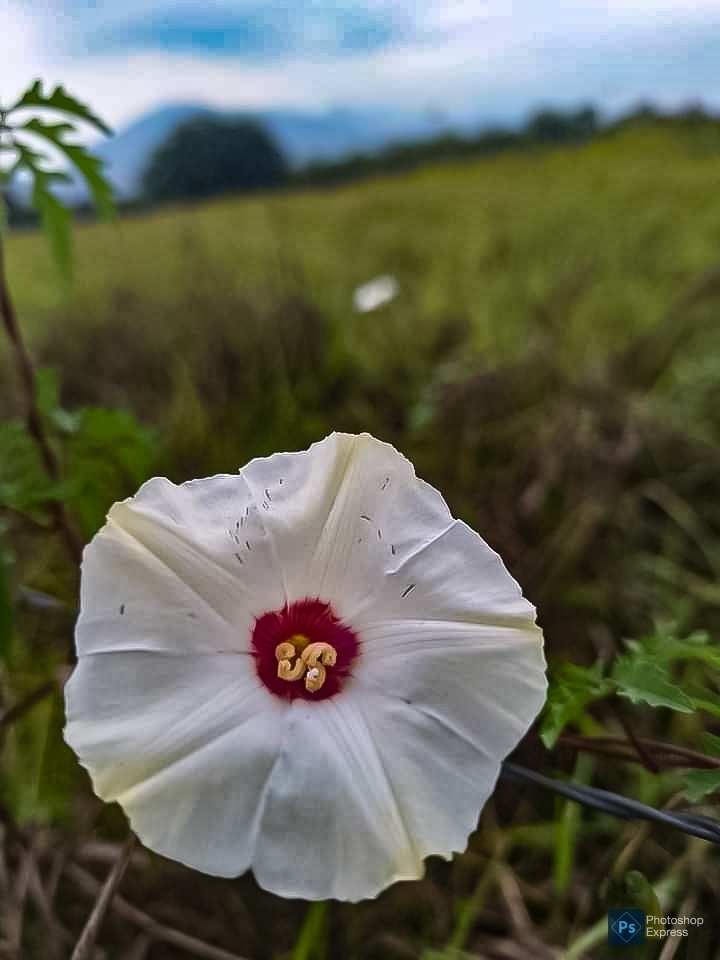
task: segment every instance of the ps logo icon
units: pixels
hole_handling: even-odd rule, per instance
[[[645,943],[645,914],[642,910],[630,909],[614,909],[609,911],[608,918],[608,942],[612,945],[632,945]]]

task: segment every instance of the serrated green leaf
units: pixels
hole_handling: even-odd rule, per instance
[[[32,197],[33,204],[40,214],[43,228],[50,240],[51,247],[55,261],[62,274],[68,281],[72,279],[72,218],[70,213],[54,196],[48,189],[48,180],[45,174],[35,169],[34,174],[35,179]]]
[[[112,503],[130,495],[150,476],[157,454],[157,444],[153,432],[139,425],[129,411],[115,411],[102,408],[88,407],[78,412],[79,422],[77,431],[67,439],[65,467],[67,480],[70,485],[68,504],[80,519],[86,536],[90,539],[104,522],[108,510]]]
[[[75,131],[72,125],[62,123],[56,124],[48,124],[37,118],[33,118],[18,128],[26,130],[49,141],[66,156],[80,172],[88,184],[94,201],[102,217],[109,219],[113,217],[115,212],[112,186],[102,175],[103,164],[101,159],[89,153],[84,146],[66,142],[64,136]]]
[[[602,676],[603,665],[598,662],[591,668],[585,668],[566,662],[560,668],[551,682],[548,698],[543,711],[540,729],[540,736],[547,748],[551,749],[566,726],[580,718],[588,704],[606,695],[611,689],[607,679]]]
[[[6,565],[1,553],[0,556],[0,663],[6,660],[10,650],[13,626],[12,621],[12,609],[10,591]]]
[[[95,127],[106,135],[112,135],[112,130],[102,120],[91,111],[89,107],[66,92],[63,86],[59,85],[47,95],[43,92],[41,79],[36,79],[31,85],[21,96],[18,101],[5,111],[7,117],[18,109],[37,107],[55,110],[75,117]]]
[[[636,703],[644,703],[654,707],[667,707],[679,712],[692,713],[695,709],[693,700],[678,686],[669,680],[666,666],[636,655],[631,655],[617,659],[611,675],[612,680],[616,685],[618,694]]]
[[[683,777],[685,784],[685,792],[690,802],[698,802],[708,795],[720,791],[720,768],[705,770],[691,770],[684,773]]]

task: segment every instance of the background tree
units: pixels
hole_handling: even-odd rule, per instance
[[[199,117],[179,126],[153,154],[143,175],[142,186],[146,199],[156,202],[208,197],[225,192],[244,192],[256,189],[276,187],[285,181],[287,173],[287,163],[279,147],[261,124],[249,119],[225,119],[218,117]]]

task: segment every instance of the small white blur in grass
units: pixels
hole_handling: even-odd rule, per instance
[[[378,309],[391,301],[398,295],[398,285],[396,279],[390,275],[381,275],[355,289],[353,296],[353,302],[355,310],[360,313],[367,313]]]

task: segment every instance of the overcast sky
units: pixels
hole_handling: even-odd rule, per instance
[[[698,99],[720,110],[720,0],[405,0],[283,0],[174,0],[0,0],[0,103],[7,103],[36,76],[63,83],[115,127],[167,102],[201,102],[225,108],[288,107],[319,108],[338,105],[381,104],[439,111],[470,111],[500,116],[517,116],[542,105],[570,106],[589,101],[613,113],[646,99],[668,107]]]

